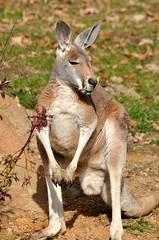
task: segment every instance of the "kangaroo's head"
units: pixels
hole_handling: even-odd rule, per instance
[[[87,95],[91,93],[94,89],[97,83],[96,78],[92,70],[91,63],[91,57],[86,53],[84,49],[90,46],[95,40],[98,34],[101,25],[101,21],[99,21],[91,27],[85,30],[77,36],[74,42],[72,44],[72,32],[69,26],[62,21],[57,23],[56,28],[56,36],[58,43],[58,47],[56,55],[56,59],[54,65],[54,71],[58,79],[62,82],[69,85],[74,88],[78,89],[82,93]]]

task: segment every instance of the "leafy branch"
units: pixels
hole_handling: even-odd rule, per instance
[[[17,165],[17,163],[21,158],[24,153],[25,156],[26,149],[29,145],[33,136],[35,128],[39,133],[43,128],[43,127],[47,127],[48,121],[53,116],[47,115],[46,107],[43,107],[41,111],[36,110],[36,114],[33,116],[28,116],[31,122],[31,128],[29,132],[29,135],[26,141],[22,147],[16,152],[12,154],[8,154],[7,156],[2,156],[1,160],[0,161],[1,168],[0,173],[0,204],[4,203],[7,197],[11,199],[11,195],[7,192],[11,186],[13,182],[13,181],[18,182],[19,180],[17,173],[13,172],[13,171]],[[1,70],[7,61],[8,57],[7,54],[11,51],[11,47],[9,45],[10,40],[12,37],[14,33],[16,22],[16,20],[7,38],[0,51],[0,70]],[[11,87],[10,88],[9,82],[5,76],[0,82],[0,96],[4,99],[6,94]],[[22,186],[28,185],[30,182],[31,177],[29,176],[24,179]],[[3,117],[0,113],[0,121],[2,121]],[[31,165],[33,165],[34,164],[30,161]],[[27,169],[27,163],[25,168]],[[26,159],[26,164],[27,162],[27,157]],[[19,163],[18,166],[20,165]]]
[[[4,168],[0,173],[0,204],[2,204],[5,202],[5,198],[8,197],[11,199],[10,193],[9,195],[8,193],[8,189],[11,185],[13,181],[18,182],[19,180],[17,174],[13,172],[13,170],[17,164],[17,163],[21,158],[22,155],[25,151],[27,147],[30,143],[35,129],[40,132],[48,123],[48,120],[53,117],[52,116],[46,114],[46,110],[43,106],[43,108],[41,112],[38,112],[36,109],[36,115],[32,116],[28,116],[29,119],[31,119],[31,127],[28,138],[27,139],[24,145],[18,151],[13,154],[8,154],[7,156],[3,156],[1,161],[0,164],[1,164],[5,167]],[[31,177],[29,175],[24,181],[21,186],[28,185],[30,182]]]

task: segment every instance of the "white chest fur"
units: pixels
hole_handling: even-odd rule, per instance
[[[74,154],[77,147],[79,136],[79,125],[78,121],[81,116],[79,118],[79,108],[78,104],[77,97],[75,94],[69,87],[65,86],[66,87],[61,87],[58,91],[57,96],[50,108],[48,112],[48,114],[53,116],[50,128],[51,126],[50,137],[51,144],[54,149],[62,154],[68,153],[69,151],[72,156]]]

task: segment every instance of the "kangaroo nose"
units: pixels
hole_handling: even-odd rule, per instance
[[[89,78],[88,81],[88,83],[92,85],[94,88],[97,84],[97,80],[92,78]]]

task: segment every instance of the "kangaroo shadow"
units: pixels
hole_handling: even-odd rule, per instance
[[[108,207],[103,201],[100,196],[86,196],[83,192],[82,190],[78,179],[76,179],[74,183],[71,187],[62,188],[64,212],[70,211],[72,213],[70,218],[66,222],[67,228],[72,228],[74,223],[80,214],[81,215],[88,216],[88,217],[93,216],[97,216],[101,214],[106,214],[110,222],[111,220],[111,208]],[[48,214],[48,206],[47,191],[45,179],[44,174],[43,167],[42,165],[38,167],[37,176],[37,191],[32,197],[33,199],[46,214]]]
[[[44,166],[40,165],[37,170],[37,183],[36,192],[37,193],[33,194],[32,198],[47,215],[48,213],[48,206],[47,191],[45,179],[43,167]]]
[[[63,189],[64,209],[65,212],[70,211],[74,213],[71,219],[67,221],[66,222],[67,228],[72,228],[75,222],[79,215],[81,215],[89,217],[96,217],[102,214],[106,214],[110,222],[111,220],[111,208],[108,207],[104,202],[101,197],[97,195],[93,196],[88,196],[84,194],[82,190],[79,182],[75,182],[71,188],[69,188]]]

